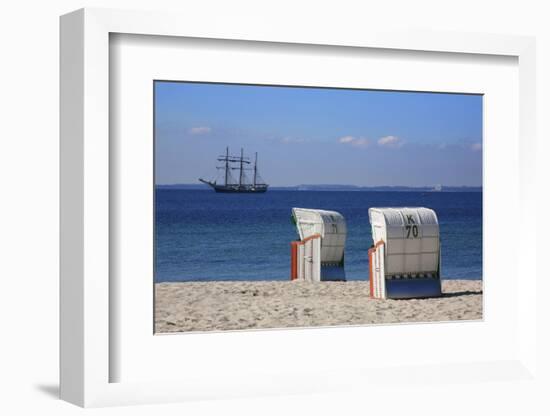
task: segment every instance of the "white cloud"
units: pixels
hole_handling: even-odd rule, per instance
[[[347,136],[343,136],[338,139],[338,142],[342,144],[347,144],[353,146],[353,147],[364,148],[368,147],[370,144],[370,140],[367,138],[361,137]]]
[[[482,144],[480,143],[474,143],[472,144],[471,144],[470,148],[472,149],[470,150],[476,151],[480,151],[482,148]]]
[[[193,127],[189,129],[189,133],[192,135],[202,135],[210,133],[213,130],[209,127],[205,126],[202,126],[198,127]]]
[[[400,148],[404,143],[399,137],[390,135],[379,138],[377,142],[379,146],[393,148]]]
[[[350,143],[354,141],[356,139],[352,136],[345,136],[338,139],[338,142],[341,143],[345,144],[346,143]]]

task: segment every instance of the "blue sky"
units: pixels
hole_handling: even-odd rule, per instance
[[[215,178],[216,157],[225,152],[226,145],[236,155],[242,146],[250,157],[258,151],[260,173],[267,183],[274,186],[305,184],[344,184],[366,186],[396,185],[413,186],[431,186],[439,184],[450,186],[482,186],[482,96],[476,95],[282,87],[170,82],[155,82],[155,155],[157,184],[198,183],[198,177]]]

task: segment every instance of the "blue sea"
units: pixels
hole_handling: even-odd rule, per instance
[[[435,210],[439,218],[442,250],[442,279],[482,279],[482,192],[392,192],[370,191],[285,191],[271,190],[264,194],[218,194],[211,190],[194,190],[157,188],[155,204],[155,281],[289,280],[290,268],[290,241],[297,239],[296,229],[291,220],[291,208],[296,207],[334,210],[344,214],[348,228],[345,256],[346,276],[348,280],[368,280],[368,249],[372,243],[368,212],[368,207],[424,206]]]

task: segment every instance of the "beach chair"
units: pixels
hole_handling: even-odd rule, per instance
[[[421,207],[405,208],[369,208],[369,218],[372,229],[373,244],[368,252],[369,266],[370,293],[372,298],[381,298],[400,299],[441,296],[440,266],[441,262],[439,225],[436,213],[431,209]]]
[[[335,211],[330,211],[314,209],[292,208],[292,219],[298,231],[299,240],[291,242],[291,280],[316,281],[345,281],[344,258],[344,252],[347,232],[346,223],[343,215]]]

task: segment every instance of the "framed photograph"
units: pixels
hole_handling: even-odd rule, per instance
[[[535,201],[531,179],[534,171],[534,39],[476,34],[362,32],[354,35],[312,31],[306,34],[267,26],[233,33],[230,26],[207,28],[186,17],[152,13],[86,9],[61,17],[61,397],[82,407],[363,389],[381,397],[388,394],[387,383],[399,378],[398,390],[404,394],[414,386],[460,381],[473,387],[482,382],[534,383],[536,337],[534,292],[537,276],[531,241],[536,241]],[[510,241],[510,222],[522,235]]]
[[[154,229],[155,333],[331,326],[482,319],[482,94],[385,91],[323,87],[277,86],[156,80],[154,84],[155,208]],[[244,151],[249,148],[256,150],[252,155]]]

